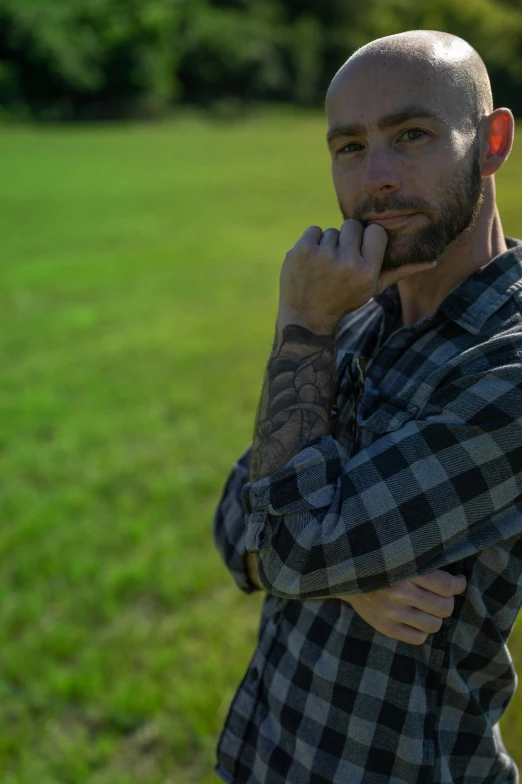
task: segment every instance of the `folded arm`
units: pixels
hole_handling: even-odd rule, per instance
[[[246,548],[256,554],[260,580],[269,592],[285,598],[308,598],[339,594],[353,595],[378,590],[459,560],[522,531],[522,387],[519,363],[507,364],[491,356],[467,375],[457,375],[436,392],[417,419],[382,437],[344,463],[338,443],[330,433],[321,434],[268,475],[245,484],[242,492],[247,529]]]

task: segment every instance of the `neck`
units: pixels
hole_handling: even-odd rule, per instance
[[[489,177],[485,185],[484,200],[479,214],[471,232],[462,235],[450,245],[438,260],[437,267],[411,276],[398,283],[402,314],[402,326],[407,326],[432,315],[440,304],[455,287],[477,270],[486,265],[494,258],[507,250],[500,217],[496,203],[494,177]]]

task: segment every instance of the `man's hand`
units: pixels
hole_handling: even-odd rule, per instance
[[[388,637],[417,645],[424,643],[429,633],[438,632],[442,625],[442,619],[450,616],[454,608],[454,595],[463,592],[468,584],[464,575],[454,575],[437,569],[429,573],[410,579],[399,584],[368,593],[351,596],[340,595],[335,597],[349,603],[355,610],[359,616],[375,629]]]
[[[437,569],[427,574],[410,579],[399,584],[367,593],[350,596],[341,595],[315,598],[318,600],[339,599],[351,605],[358,615],[377,631],[393,639],[417,645],[424,643],[430,633],[438,632],[442,625],[442,619],[450,616],[454,608],[454,595],[462,593],[468,584],[464,575],[454,575]],[[250,578],[257,587],[266,590],[260,581],[254,553],[246,552],[245,564]]]
[[[359,221],[348,219],[342,225],[340,231],[331,227],[324,232],[317,226],[309,227],[295,245],[286,255],[280,274],[280,294],[278,322],[283,326],[288,323],[300,325],[317,334],[334,334],[338,323],[345,314],[356,310],[389,286],[408,276],[433,267],[434,263],[403,265],[396,269],[381,272],[388,236],[386,229],[378,224],[370,224],[365,230]]]

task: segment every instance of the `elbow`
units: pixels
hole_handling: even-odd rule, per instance
[[[337,586],[329,585],[327,571],[323,568],[315,569],[311,571],[305,570],[300,571],[282,562],[278,555],[265,546],[261,551],[255,553],[259,580],[267,592],[282,599],[299,600],[324,599],[337,596],[340,592]]]
[[[335,559],[337,555],[329,544],[323,541],[320,530],[321,516],[301,511],[283,516],[268,514],[262,519],[255,521],[247,519],[247,549],[255,554],[259,579],[264,588],[268,593],[284,599],[297,600],[306,600],[339,594],[340,583],[349,593],[357,592],[358,586],[353,559],[348,558],[336,563]],[[294,531],[299,531],[299,537],[295,535]]]
[[[301,594],[301,576],[297,573],[285,566],[280,560],[276,553],[265,547],[264,549],[255,553],[259,580],[267,592],[277,597],[285,599],[296,600],[307,598]]]

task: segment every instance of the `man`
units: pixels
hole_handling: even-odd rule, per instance
[[[494,109],[487,72],[479,55],[463,39],[435,31],[411,31],[376,40],[356,52],[334,77],[325,100],[333,179],[344,221],[340,230],[310,227],[287,254],[281,271],[279,304],[274,343],[265,374],[252,443],[231,472],[214,520],[215,541],[238,585],[248,593],[260,586],[267,591],[256,652],[232,702],[219,743],[216,771],[228,784],[504,784],[519,781],[517,768],[503,746],[498,723],[516,689],[517,678],[506,643],[522,601],[522,240],[504,236],[496,202],[494,174],[510,155],[515,122],[509,108]]]

